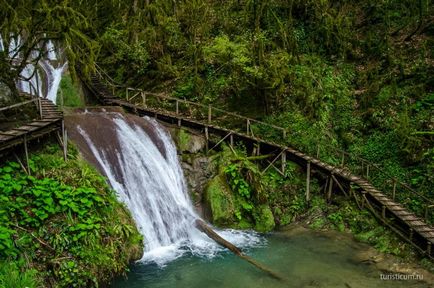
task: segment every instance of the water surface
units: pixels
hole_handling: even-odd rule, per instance
[[[367,287],[430,287],[428,284],[414,280],[398,281],[380,279],[380,274],[383,273],[370,264],[362,263],[355,256],[369,248],[365,244],[354,242],[351,238],[339,233],[326,233],[306,230],[297,233],[291,232],[278,232],[265,236],[267,244],[262,247],[253,248],[247,253],[285,278],[283,282],[271,278],[246,262],[227,252],[211,259],[192,256],[184,256],[162,267],[152,264],[137,264],[133,265],[127,279],[118,279],[111,287],[120,288],[157,287],[161,288],[170,287],[208,288],[215,287],[250,287],[254,288],[277,287],[342,287],[346,288]]]

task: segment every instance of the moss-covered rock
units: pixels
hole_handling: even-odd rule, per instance
[[[185,129],[179,128],[181,129],[176,129],[171,133],[174,138],[177,145],[178,150],[181,152],[195,153],[199,152],[204,149],[205,145],[205,139],[201,136],[189,131]]]
[[[232,193],[223,175],[217,175],[209,182],[206,188],[205,195],[205,205],[209,208],[211,219],[214,224],[218,226],[232,226],[234,223],[234,214],[235,210],[234,203],[234,198]]]
[[[255,220],[255,230],[259,231],[260,232],[267,232],[273,230],[275,226],[275,222],[273,214],[269,206],[269,205],[264,204],[256,207],[255,208],[253,213]]]

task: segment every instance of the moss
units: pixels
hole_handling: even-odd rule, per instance
[[[205,195],[206,204],[210,209],[212,221],[215,225],[222,226],[232,226],[234,223],[234,215],[235,211],[234,202],[233,196],[227,183],[223,175],[217,175],[209,182],[206,188]]]
[[[275,226],[275,223],[273,214],[269,206],[264,204],[254,208],[254,212],[253,213],[255,220],[255,230],[259,231],[260,232],[267,232],[273,230]]]
[[[59,88],[56,101],[60,106],[73,107],[84,107],[84,102],[80,96],[80,92],[77,86],[73,84],[71,77],[68,75],[66,75],[62,77]]]
[[[181,151],[185,151],[189,149],[189,146],[191,138],[188,132],[183,129],[179,129],[177,135],[177,139],[178,149]]]

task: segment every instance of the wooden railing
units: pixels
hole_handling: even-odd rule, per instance
[[[140,89],[122,86],[118,84],[99,68],[97,73],[101,80],[112,89],[113,95],[123,94],[126,100],[131,103],[146,108],[150,108],[164,112],[170,112],[185,117],[245,134],[249,136],[272,141],[285,146],[296,147],[291,144],[288,129],[250,118],[209,105],[172,97],[162,94],[147,92]],[[337,168],[343,169],[354,175],[364,178],[393,200],[403,205],[420,217],[430,223],[434,221],[431,211],[434,207],[434,201],[415,190],[409,185],[390,175],[380,165],[332,146],[318,142],[316,151],[307,151],[307,149],[297,149],[306,154],[314,157]]]
[[[11,105],[3,107],[0,107],[0,112],[16,108],[33,103],[36,103],[36,108],[40,117],[41,120],[43,116],[43,113],[40,95],[38,92],[37,87],[35,87],[31,81],[23,81],[28,83],[30,93],[21,93],[21,95],[24,95],[29,96],[30,100],[25,101]]]

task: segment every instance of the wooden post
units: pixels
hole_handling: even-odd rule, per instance
[[[142,106],[145,107],[146,107],[146,93],[143,91],[141,91],[142,102]]]
[[[362,191],[363,197],[362,198],[361,205],[361,209],[364,209],[364,205],[366,197],[366,195],[365,197],[366,191]]]
[[[320,146],[321,145],[317,144],[317,151],[316,158],[319,159],[320,153]]]
[[[331,199],[333,184],[333,179],[330,175],[329,185],[328,189],[327,200],[330,201]]]
[[[234,148],[233,147],[234,143],[233,134],[232,134],[228,137],[230,137],[230,147]]]
[[[260,154],[260,142],[257,142],[257,151],[256,156],[259,156]]]
[[[346,153],[342,152],[342,157],[341,166],[344,167],[345,159],[345,154]]]
[[[285,174],[286,164],[286,150],[282,153],[281,158],[281,169],[283,174]],[[309,164],[307,165],[310,165],[310,162],[308,162]]]
[[[129,87],[125,88],[125,96],[128,102],[128,88]]]
[[[286,129],[283,129],[283,139],[285,142],[286,138]]]
[[[414,232],[413,228],[410,228],[410,236],[409,237],[410,241],[413,241]]]
[[[343,187],[339,182],[337,178],[336,179],[335,175],[331,174],[333,175],[331,176],[334,181],[340,189],[345,196],[348,197],[347,193],[346,193],[344,188]]]
[[[68,144],[67,136],[68,138],[67,134],[67,130],[64,131],[63,142],[63,153],[64,161],[68,160],[67,159],[67,142]]]
[[[307,163],[307,169],[306,186],[306,200],[309,204],[310,198],[310,179],[311,167],[311,163],[309,160]]]
[[[205,134],[206,144],[205,149],[206,153],[208,153],[209,147],[209,138],[208,127],[205,127]]]
[[[38,70],[39,69],[35,68],[36,69],[35,73],[36,83],[36,90],[37,88],[36,95],[39,99],[40,98],[39,91],[39,79]],[[61,89],[60,91],[62,91]]]
[[[397,183],[396,179],[393,179],[393,184],[392,199],[395,200],[396,192]]]
[[[179,113],[179,101],[177,98],[176,103],[176,115],[180,114]]]
[[[63,146],[63,156],[65,162],[67,159],[67,133],[65,129],[64,121],[63,119],[61,124],[62,128],[62,132]]]
[[[425,207],[425,221],[428,221],[428,211],[429,207],[427,204]]]
[[[367,165],[366,178],[367,180],[369,177],[369,165]]]
[[[41,99],[38,95],[38,108],[40,116],[40,119],[43,119],[43,115],[42,106]]]
[[[31,172],[29,164],[29,159],[27,143],[27,139],[26,134],[24,134],[23,139],[25,155],[26,159],[26,163],[28,174],[31,175]]]
[[[386,219],[386,206],[383,205],[382,208],[382,218],[385,219]]]
[[[211,105],[208,105],[208,123],[212,124],[211,123],[212,119],[212,109]]]
[[[249,137],[250,125],[250,121],[248,118],[246,121],[246,133]]]
[[[427,253],[429,257],[431,254],[431,245],[432,245],[430,241],[428,241],[427,246]]]

